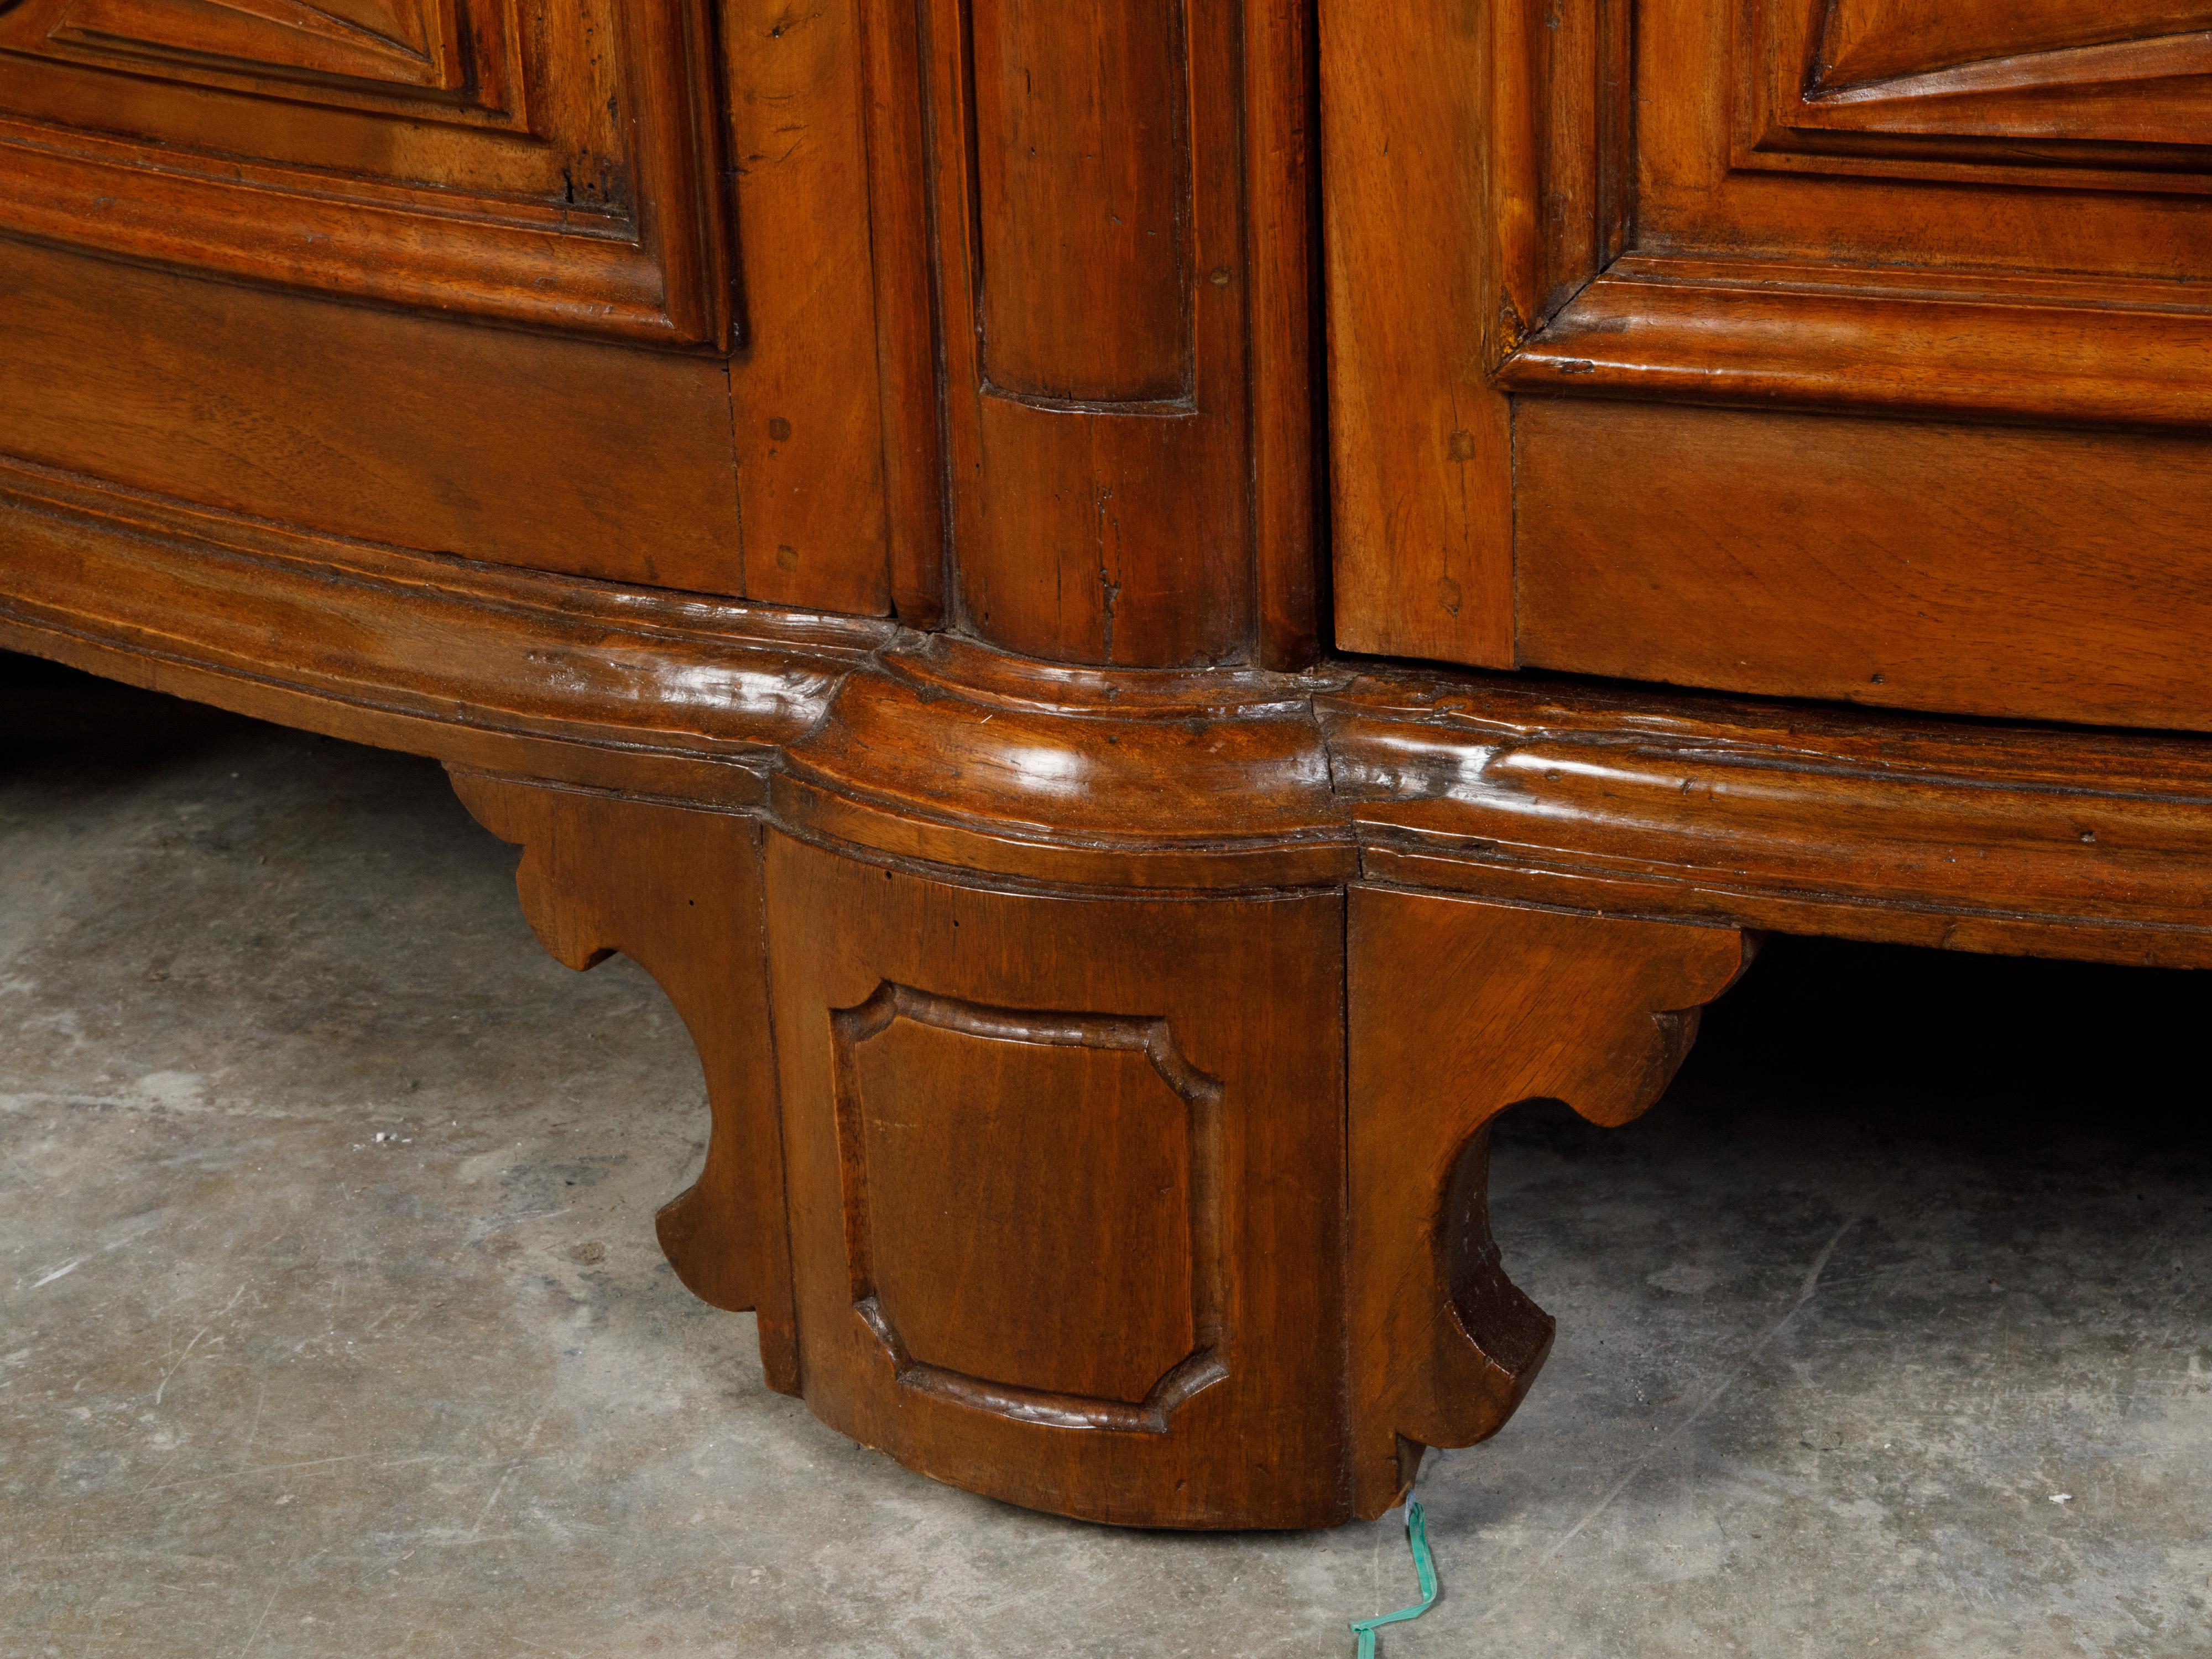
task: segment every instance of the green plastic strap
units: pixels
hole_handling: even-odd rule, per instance
[[[1439,1588],[1426,1534],[1425,1513],[1419,1500],[1409,1501],[1406,1513],[1406,1529],[1422,1594],[1420,1601],[1389,1613],[1365,1620],[1351,1621],[1350,1627],[1357,1638],[1357,1659],[1376,1659],[1378,1629],[1382,1626],[1413,1620],[1427,1612],[1437,1598]]]

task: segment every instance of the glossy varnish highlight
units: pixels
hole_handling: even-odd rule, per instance
[[[829,0],[816,8],[599,0],[532,28],[493,3],[358,0],[346,17],[213,0],[27,0],[0,9],[0,644],[447,764],[470,811],[520,849],[519,896],[546,948],[579,969],[624,951],[663,986],[700,1049],[708,1136],[697,1179],[657,1220],[677,1276],[713,1306],[756,1311],[767,1382],[918,1470],[1022,1504],[1148,1527],[1313,1527],[1389,1508],[1435,1447],[1496,1432],[1537,1377],[1553,1322],[1511,1279],[1488,1218],[1489,1138],[1500,1113],[1544,1097],[1611,1125],[1652,1105],[1764,931],[2212,967],[2212,750],[2205,729],[2208,150],[2192,121],[2204,47],[2188,6],[1610,0],[1311,7],[1300,0]],[[1335,516],[1334,616],[1325,626],[1316,518],[1325,489]],[[1648,684],[1514,677],[1522,664]]]

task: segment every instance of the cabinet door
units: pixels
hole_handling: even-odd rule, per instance
[[[617,7],[612,0],[539,9],[513,0],[21,0],[0,16],[0,147],[10,179],[0,227],[137,259],[448,311],[623,337],[720,344],[730,313],[701,117],[712,105],[698,8],[687,4]]]
[[[2187,0],[1565,0],[1426,1],[1401,9],[1323,8],[1340,642],[1356,648],[1977,714],[2200,727],[2212,722],[2200,642],[2212,629],[2212,6]]]
[[[846,611],[889,610],[873,281],[868,260],[863,42],[857,0],[830,0],[800,28],[753,0],[0,0],[0,455],[299,531],[562,572]]]

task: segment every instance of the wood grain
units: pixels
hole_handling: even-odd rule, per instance
[[[1353,851],[1330,798],[1328,761],[1305,701],[1313,686],[1288,676],[1194,674],[1156,690],[1134,676],[1068,677],[969,648],[940,647],[888,655],[889,674],[854,679],[771,786],[778,812],[793,826],[891,854],[1042,879],[1135,888],[1282,887],[1340,882],[1352,868]],[[1233,815],[1191,812],[1194,799],[1237,801]]]
[[[1778,6],[1759,15],[1753,52],[1765,70],[1765,85],[1748,87],[1759,106],[1745,112],[1764,128],[1762,149],[1878,151],[1953,161],[2108,159],[2121,171],[2191,165],[2201,173],[2208,155],[2197,82],[2212,64],[2212,10],[2191,0],[2132,0],[2083,6],[2075,0],[2031,0],[2024,5],[1979,0],[1934,11],[1904,0],[1839,0],[1808,33],[1805,15]]]
[[[453,779],[463,803],[495,836],[525,848],[517,878],[524,911],[549,952],[572,969],[586,969],[617,951],[629,955],[664,988],[690,1034],[704,1070],[712,1130],[697,1182],[660,1210],[656,1226],[663,1249],[684,1284],[703,1299],[726,1310],[755,1310],[768,1385],[793,1394],[800,1386],[775,1084],[768,1038],[767,971],[758,823],[743,816],[629,800],[607,793],[522,784],[457,769]]]
[[[1906,8],[1901,0],[1422,0],[1367,9],[1300,0],[581,0],[556,17],[488,1],[0,0],[0,642],[269,718],[438,757],[480,820],[523,848],[518,891],[546,947],[577,968],[623,950],[664,985],[700,1050],[712,1123],[703,1169],[659,1224],[680,1279],[715,1306],[757,1310],[767,1376],[837,1427],[943,1480],[1062,1514],[1149,1527],[1321,1526],[1396,1502],[1428,1447],[1494,1432],[1543,1363],[1553,1323],[1507,1277],[1487,1218],[1488,1135],[1498,1112],[1538,1097],[1619,1123],[1656,1097],[1759,929],[2212,968],[2212,735],[2194,642],[2212,627],[2203,73],[2212,57],[2179,3]],[[1777,702],[1324,658],[1316,537],[1333,488],[1339,645],[1771,694]]]
[[[616,588],[289,531],[18,464],[0,463],[0,607],[17,648],[33,649],[256,715],[479,768],[710,801],[760,802],[770,746],[799,738],[820,719],[838,682],[886,637],[884,626],[635,588]]]
[[[2203,928],[2212,910],[2212,750],[2202,739],[1955,722],[1620,688],[1522,685],[1498,678],[1380,675],[1320,698],[1337,792],[1358,830],[1363,874],[1376,880],[1577,910],[1695,921],[1961,950],[2050,955],[2176,967],[2212,966]]]
[[[1034,6],[929,0],[925,18],[956,617],[980,638],[1047,660],[1143,667],[1298,660],[1313,640],[1312,460],[1286,453],[1311,428],[1302,402],[1312,339],[1308,242],[1285,234],[1305,225],[1313,135],[1299,70],[1305,6],[1273,0],[1184,9],[1130,3],[1052,19]],[[1109,344],[1133,360],[1108,376],[1097,355]],[[1187,91],[1170,97],[1154,82],[1169,72]]]
[[[731,50],[730,147],[737,163],[738,208],[744,221],[748,344],[729,368],[729,420],[734,426],[742,520],[743,593],[769,602],[878,616],[891,610],[884,407],[876,331],[862,28],[859,0],[828,0],[801,15],[781,0],[731,0],[725,15]]]
[[[1983,715],[2207,729],[2212,708],[2195,642],[2212,626],[2212,451],[2201,438],[2053,433],[1533,399],[1519,415],[1521,655],[1530,665],[1632,678]]]
[[[1187,48],[1178,0],[1098,0],[1079,31],[1037,0],[969,0],[967,14],[975,173],[976,332],[985,385],[1020,398],[1095,405],[1165,404],[1190,399],[1194,389],[1192,168]]]
[[[1819,59],[1825,85],[1917,76],[1978,61],[2002,60],[2121,41],[2198,33],[2212,27],[2212,9],[2199,0],[2103,0],[2093,6],[2072,0],[1958,0],[1937,9],[1920,0],[1832,0],[1822,26]]]
[[[2212,746],[2202,738],[1960,723],[1386,667],[1286,674],[1062,668],[861,622],[593,585],[288,532],[21,466],[2,471],[0,642],[456,763],[471,808],[528,850],[520,879],[528,914],[562,961],[629,951],[665,984],[701,1047],[716,1126],[697,1188],[663,1215],[663,1242],[685,1281],[719,1305],[759,1304],[769,1370],[830,1423],[937,1477],[1017,1502],[1111,1522],[1198,1527],[1322,1525],[1394,1502],[1427,1446],[1494,1431],[1535,1375],[1551,1327],[1506,1277],[1486,1226],[1486,1126],[1513,1101],[1546,1095],[1616,1122],[1656,1096],[1754,927],[2212,967]]]
[[[1510,408],[1484,379],[1484,320],[1503,303],[1481,143],[1493,85],[1489,33],[1474,7],[1327,6],[1321,8],[1320,56],[1324,150],[1322,173],[1329,285],[1328,356],[1335,644],[1346,649],[1508,667],[1513,663]],[[1407,238],[1406,225],[1437,226],[1441,234]]]
[[[2196,556],[2189,454],[2106,431],[2075,441],[1970,434],[1967,425],[2206,429],[2202,273],[2212,265],[2200,197],[2212,175],[2193,101],[2203,42],[2159,7],[1951,8],[1923,18],[1876,0],[1847,7],[1674,0],[1466,8],[1425,0],[1407,8],[1333,9],[1322,16],[1337,625],[1340,647],[1499,666],[1540,665],[1954,711],[2154,725],[2202,723],[2179,629],[2160,629],[2169,572],[2185,615]],[[1741,423],[1632,411],[1626,400],[1877,414],[1927,427],[1828,426],[1838,453],[1809,456],[1821,523],[1786,504],[1811,499],[1791,472],[1808,428],[1778,417],[1769,438],[1735,444]],[[1869,659],[1855,677],[1814,653],[1796,676],[1796,636],[1853,638],[1853,655],[1932,658],[1954,616],[1964,631],[1963,660],[1925,674]],[[1873,542],[1911,568],[1871,610],[1820,559]],[[2078,577],[2095,597],[2080,658],[2065,650],[2057,594]],[[1737,607],[1765,611],[1773,652],[1730,651]],[[2114,526],[2169,483],[2131,548]],[[1710,518],[1708,543],[1688,550],[1678,508]],[[1603,400],[1604,413],[1552,409],[1566,398]],[[1701,579],[1676,580],[1675,559],[1702,564]]]
[[[583,576],[730,595],[741,593],[735,481],[725,371],[714,361],[527,335],[208,283],[0,240],[0,435],[4,453],[204,506],[332,534]]]
[[[1488,1129],[1498,1113],[1526,1098],[1560,1099],[1594,1121],[1615,1126],[1656,1101],[1695,1040],[1698,1009],[1730,985],[1749,960],[1745,936],[1735,930],[1566,915],[1358,886],[1351,890],[1347,948],[1350,1048],[1350,1288],[1354,1511],[1371,1518],[1403,1499],[1425,1446],[1468,1446],[1497,1431],[1524,1395],[1551,1346],[1553,1322],[1505,1277],[1486,1218]]]
[[[1850,273],[1818,264],[1628,256],[1585,287],[1501,367],[1496,383],[1519,393],[1966,417],[2023,424],[2212,428],[2212,313],[2188,283],[2139,283],[2118,295],[2106,281],[1922,270]],[[1922,447],[1933,456],[1942,444],[1932,435]]]
[[[468,34],[482,32],[504,45],[502,21],[495,9],[456,6],[453,16],[420,0],[361,0],[339,10],[304,4],[260,6],[213,0],[190,8],[155,0],[69,0],[46,38],[120,56],[228,64],[249,73],[315,83],[357,81],[454,93],[468,86],[471,68],[462,56]]]
[[[1325,358],[1320,236],[1317,56],[1314,46],[1315,9],[1310,0],[1247,0],[1243,97],[1249,218],[1244,240],[1249,268],[1250,394],[1253,400],[1251,485],[1255,632],[1250,660],[1263,671],[1295,671],[1312,664],[1326,649],[1328,476],[1323,418]]]
[[[676,345],[727,346],[732,323],[723,198],[711,125],[713,65],[704,0],[644,7],[595,0],[544,11],[526,28],[501,0],[453,0],[453,9],[402,6],[380,33],[307,8],[155,4],[147,0],[39,0],[0,13],[0,147],[11,186],[0,204],[0,229],[146,262],[441,312]]]
[[[1208,901],[1054,897],[988,891],[820,851],[775,835],[769,853],[769,932],[805,1398],[823,1420],[928,1474],[1010,1501],[1097,1520],[1156,1526],[1310,1526],[1342,1519],[1342,1142],[1341,896]],[[888,986],[919,988],[972,1012],[936,1018],[966,1032],[869,1057],[873,1040],[837,1039]],[[1140,1423],[1124,1396],[1166,1379],[1203,1347],[1211,1364]],[[1136,1026],[1162,1030],[1184,1078],[1180,1090],[1124,1043]],[[857,1279],[849,1222],[857,1179],[868,1184],[866,1277]],[[1213,1180],[1175,1172],[1162,1155],[1212,1138]],[[1089,1203],[1109,1204],[1156,1249],[1121,1249]],[[1224,1000],[1218,987],[1228,975],[1271,986],[1266,999]],[[1203,1296],[1210,1252],[1218,1260],[1218,1316]],[[905,1299],[887,1321],[865,1303],[887,1291]],[[860,1115],[859,1174],[840,1114]],[[987,1172],[964,1155],[981,1135],[997,1161]],[[1049,1225],[1031,1225],[1048,1194],[1060,1195]],[[877,1187],[888,1177],[896,1195],[884,1212]],[[918,1143],[893,1158],[891,1137]]]
[[[2115,283],[2168,279],[2204,268],[2204,216],[2189,204],[2212,186],[2212,146],[2206,145],[2194,87],[2204,70],[2203,39],[2193,33],[2085,50],[2113,61],[2068,66],[2072,54],[2024,52],[1972,65],[1816,95],[1820,9],[1767,1],[1743,9],[1734,0],[1644,0],[1636,35],[1635,222],[1638,252],[1820,260],[1844,267],[1971,270],[2102,276]],[[1923,33],[1933,44],[1978,26],[1964,14]],[[2087,5],[2069,15],[2093,32],[2109,9]],[[2035,40],[2033,10],[2018,17],[2024,42]]]
[[[2212,966],[2212,754],[2203,737],[1978,723],[1373,665],[1341,665],[1296,676],[1066,670],[969,647],[900,640],[884,624],[610,588],[278,532],[41,472],[0,467],[0,642],[276,720],[489,770],[776,811],[799,834],[1007,878],[1129,891],[1339,884],[1352,876],[1546,905],[1978,950]]]
[[[944,620],[947,555],[932,240],[918,0],[868,0],[863,9],[869,156],[869,233],[875,283],[875,318],[884,432],[884,484],[892,609],[904,623],[920,629],[937,628]]]
[[[1167,1021],[991,1008],[885,982],[867,1002],[833,1015],[848,1258],[856,1305],[899,1364],[901,1380],[991,1411],[1018,1398],[1024,1416],[1081,1427],[1162,1433],[1184,1401],[1224,1375],[1218,1351],[1226,1334],[1220,1083],[1191,1066]],[[946,1225],[948,1196],[962,1215],[990,1217],[988,1227]],[[1121,1270],[1073,1276],[1069,1264],[1118,1262]],[[1053,1179],[1052,1171],[1080,1171],[1079,1182]]]
[[[1242,469],[1248,444],[1243,283],[1231,249],[1241,242],[1243,157],[1238,137],[1236,9],[1224,6],[1195,14],[1188,35],[1172,43],[1192,101],[1189,120],[1150,134],[1150,146],[1187,179],[1192,238],[1221,250],[1222,282],[1180,264],[1166,298],[1179,334],[1187,307],[1193,356],[1188,390],[1133,403],[1029,398],[993,384],[984,333],[988,276],[980,263],[998,243],[997,269],[1049,268],[1007,246],[1009,237],[1054,246],[1114,213],[1104,195],[1062,198],[1044,214],[1015,222],[981,185],[1019,163],[1006,153],[1028,148],[1000,101],[984,105],[969,73],[970,58],[991,64],[1006,42],[975,46],[973,27],[1007,27],[1012,15],[930,0],[933,181],[937,210],[953,548],[961,617],[976,634],[1009,648],[1055,660],[1170,666],[1235,655],[1251,629],[1249,499],[1245,489],[1222,487]],[[1070,31],[1060,49],[1078,62],[1097,63],[1109,48],[1104,15]],[[1087,96],[1080,84],[1049,77],[1045,88],[1064,100]],[[1096,118],[1119,131],[1138,118],[1124,103]],[[1054,118],[1073,128],[1079,116],[1070,108]]]

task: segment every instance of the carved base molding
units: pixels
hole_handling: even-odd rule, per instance
[[[1502,1425],[1543,1363],[1553,1325],[1504,1274],[1486,1216],[1489,1127],[1516,1102],[1557,1097],[1599,1123],[1624,1122],[1657,1098],[1760,929],[2197,967],[2212,965],[2212,741],[1904,718],[1340,663],[1293,674],[1060,668],[893,627],[544,577],[293,533],[19,467],[0,473],[0,644],[308,728],[439,757],[478,819],[522,848],[522,902],[547,949],[575,968],[623,951],[664,986],[701,1049],[714,1121],[699,1182],[660,1213],[660,1240],[686,1285],[718,1307],[757,1310],[768,1377],[838,1428],[937,1478],[1028,1505],[1111,1522],[1182,1527],[1309,1526],[1379,1513],[1401,1495],[1425,1446],[1470,1444]]]

